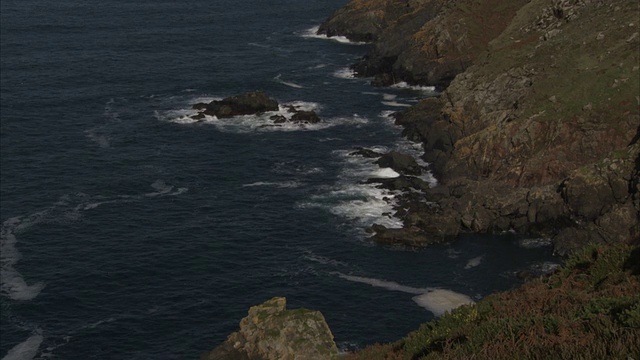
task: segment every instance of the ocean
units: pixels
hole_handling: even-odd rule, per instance
[[[379,246],[370,241],[365,228],[375,223],[397,228],[402,223],[391,215],[394,194],[365,183],[368,177],[394,175],[366,159],[351,154],[356,146],[421,155],[420,145],[404,140],[389,115],[436,93],[429,87],[373,88],[367,79],[355,79],[348,66],[366,53],[368,45],[315,35],[314,29],[334,10],[346,4],[346,0],[219,1],[5,0],[1,1],[1,289],[0,356],[4,359],[193,359],[222,342],[251,307],[275,296],[286,296],[289,308],[304,307],[322,311],[341,350],[353,350],[374,342],[393,341],[440,313],[422,296],[440,289],[477,299],[519,284],[519,271],[539,272],[556,265],[548,241],[513,235],[464,235],[454,243],[419,249]],[[275,126],[267,115],[193,121],[191,105],[255,90],[264,91],[283,105],[315,110],[323,120],[320,124]],[[426,173],[425,180],[437,182]]]

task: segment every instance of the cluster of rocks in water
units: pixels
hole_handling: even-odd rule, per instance
[[[280,109],[280,104],[263,92],[259,91],[255,91],[225,98],[221,100],[214,100],[208,103],[196,103],[191,107],[199,112],[190,118],[198,120],[203,120],[207,116],[214,116],[219,119],[236,117],[246,115],[261,115],[270,112],[278,112]],[[301,110],[292,105],[284,106],[290,116],[288,117],[281,114],[276,114],[269,116],[275,127],[288,122],[296,124],[312,124],[320,122],[321,120],[314,110]]]

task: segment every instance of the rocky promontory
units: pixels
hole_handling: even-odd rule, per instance
[[[405,197],[397,209],[405,224],[405,230],[387,229],[377,226],[373,230],[387,242],[420,245],[451,239],[465,231],[499,233],[509,231],[553,238],[557,253],[567,254],[591,242],[602,243],[639,241],[640,235],[640,115],[639,16],[637,4],[625,0],[602,1],[598,0],[460,1],[434,0],[412,1],[354,0],[327,20],[320,29],[328,34],[341,35],[357,39],[364,35],[374,41],[373,50],[353,68],[362,76],[375,76],[374,82],[382,86],[402,80],[421,85],[435,85],[443,90],[439,97],[426,99],[411,108],[395,114],[396,124],[403,126],[406,137],[424,144],[425,156],[440,185]],[[367,29],[359,19],[366,19]]]
[[[328,360],[337,358],[338,351],[331,332],[321,312],[304,309],[286,310],[286,298],[276,297],[261,304],[250,308],[247,316],[241,320],[239,330],[231,334],[226,341],[210,352],[202,356],[201,360],[258,360],[262,359],[295,360]]]

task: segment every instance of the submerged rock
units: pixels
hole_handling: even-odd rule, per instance
[[[241,320],[239,331],[232,333],[225,342],[209,353],[202,356],[200,360],[250,360],[254,359],[267,360],[313,360],[336,359],[338,351],[331,332],[321,312],[304,309],[286,310],[286,298],[276,297],[261,304],[250,308],[247,316]]]

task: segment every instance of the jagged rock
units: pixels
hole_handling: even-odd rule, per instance
[[[286,298],[276,297],[260,305],[251,307],[247,316],[240,321],[240,330],[231,334],[226,341],[209,353],[202,356],[201,360],[313,360],[336,359],[338,351],[331,332],[321,312],[302,309],[286,310]]]
[[[272,120],[273,120],[274,124],[279,124],[284,123],[288,120],[287,119],[285,116],[281,115],[274,115],[269,118]]]
[[[293,116],[292,116],[290,121],[296,123],[311,123],[311,124],[320,122],[320,118],[318,116],[315,112],[316,111],[311,111],[295,110]]]
[[[440,229],[433,228],[434,231],[430,233],[420,228],[416,227],[392,228],[387,228],[381,225],[375,224],[371,227],[371,231],[375,233],[371,238],[378,243],[388,245],[398,245],[416,247],[421,247],[453,240],[457,234],[448,234]]]
[[[365,148],[361,147],[357,147],[355,151],[350,153],[349,155],[354,156],[361,156],[367,158],[378,158],[382,156],[383,154],[370,149]]]
[[[419,175],[422,173],[422,169],[417,163],[415,159],[409,155],[405,154],[396,151],[392,151],[388,153],[383,155],[375,162],[381,167],[386,168],[390,168],[397,172],[401,174],[408,175]]]
[[[207,104],[199,103],[192,106],[197,110],[203,110],[204,115],[214,116],[221,118],[227,118],[240,115],[248,115],[262,113],[268,111],[278,111],[278,102],[270,98],[263,92],[249,92],[236,96],[228,97],[222,100],[214,100]]]

